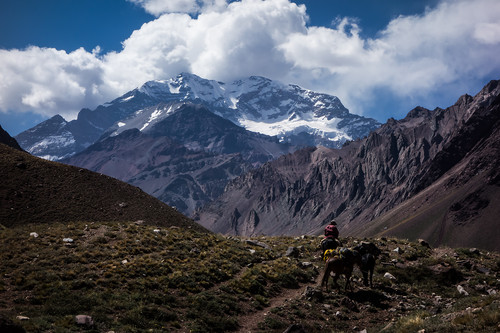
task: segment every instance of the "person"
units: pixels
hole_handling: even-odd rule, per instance
[[[332,249],[336,249],[338,247],[339,243],[338,239],[339,235],[339,232],[336,226],[337,224],[335,220],[332,220],[325,228],[324,232],[325,236],[321,243],[321,247],[324,254],[326,250]]]
[[[338,239],[339,235],[339,232],[336,226],[337,224],[335,220],[332,220],[325,228],[324,232],[325,236],[325,238],[330,238],[335,240]]]

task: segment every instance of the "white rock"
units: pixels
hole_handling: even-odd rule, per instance
[[[393,275],[388,272],[387,271],[384,275],[384,278],[391,280],[396,280],[396,279]]]
[[[35,232],[31,232],[30,235],[30,237],[34,237],[35,238],[39,237],[39,234]]]
[[[29,320],[30,318],[26,316],[22,316],[20,315],[16,317],[18,320],[22,321]]]
[[[63,242],[68,243],[72,243],[74,240],[71,238],[63,238]]]
[[[94,324],[92,317],[91,317],[87,315],[77,315],[76,317],[75,315],[75,320],[76,324],[80,325],[93,326]]]
[[[467,296],[470,294],[462,287],[464,286],[458,285],[457,284],[457,289],[459,293],[465,296]]]

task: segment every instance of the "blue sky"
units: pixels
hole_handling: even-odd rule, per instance
[[[391,117],[399,119],[417,105],[432,108],[450,106],[463,93],[476,94],[490,79],[500,79],[500,2],[496,0],[432,0],[412,1],[390,0],[312,0],[308,1],[272,0],[245,0],[228,2],[221,0],[19,0],[0,2],[0,124],[13,136],[56,114],[60,114],[68,120],[74,119],[81,108],[92,108],[111,100],[149,80],[169,78],[183,71],[191,72],[205,78],[229,82],[249,75],[259,75],[338,96],[351,112],[375,118],[382,122]]]

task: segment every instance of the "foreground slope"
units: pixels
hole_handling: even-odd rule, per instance
[[[375,270],[373,289],[363,286],[359,269],[354,270],[353,290],[346,292],[334,288],[328,292],[319,288],[324,266],[318,246],[319,237],[262,237],[255,239],[228,237],[178,228],[165,228],[116,222],[87,224],[83,223],[52,223],[49,229],[42,225],[22,225],[0,231],[0,331],[5,332],[2,317],[31,332],[259,332],[282,333],[288,328],[301,332],[418,332],[497,332],[500,318],[499,255],[474,249],[429,248],[422,244],[386,238],[372,240],[382,251]],[[74,318],[79,315],[91,316],[88,325],[77,325]],[[358,243],[356,239],[342,238],[344,245],[351,247]],[[64,243],[63,237],[70,237],[75,240],[70,244]],[[29,236],[35,231],[39,237]]]
[[[469,222],[467,210],[473,209],[473,219],[480,222],[469,224],[466,235],[470,236],[466,243],[458,242],[458,231],[454,233],[445,232],[446,237],[431,237],[434,243],[477,244],[490,248],[499,249],[498,242],[481,242],[481,233],[498,236],[496,202],[499,195],[499,148],[500,86],[498,81],[491,81],[475,97],[463,96],[452,107],[432,111],[419,107],[413,110],[403,119],[399,121],[392,119],[364,139],[349,143],[339,150],[320,148],[305,149],[280,158],[231,182],[222,196],[199,212],[196,218],[202,225],[217,232],[246,235],[319,233],[330,219],[335,218],[339,221],[341,234],[356,235],[370,226],[372,220],[426,189],[448,173],[454,180],[441,190],[460,192],[462,194],[441,208],[450,211],[449,217],[461,215],[462,222]],[[466,199],[479,189],[483,189],[486,197],[471,207]],[[414,238],[434,233],[423,229],[397,235]],[[443,215],[428,215],[427,225],[441,225]],[[403,209],[398,217],[391,220],[391,225],[411,216],[411,211]],[[478,178],[474,178],[474,174],[483,174]],[[434,203],[428,200],[424,205]]]
[[[107,176],[79,168],[45,160],[0,144],[0,162],[2,177],[0,188],[0,224],[8,227],[30,223],[46,223],[76,221],[132,221],[142,220],[146,223],[166,226],[175,225],[181,227],[201,228],[199,226],[172,208],[145,193],[137,188]]]

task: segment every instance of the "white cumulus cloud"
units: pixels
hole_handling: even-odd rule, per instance
[[[22,50],[0,50],[0,111],[33,111],[48,115],[59,113],[70,119],[83,107],[92,107],[111,100],[149,80],[173,77],[182,71],[191,72],[205,78],[229,82],[249,75],[261,75],[287,83],[295,83],[307,88],[337,95],[352,112],[374,116],[365,112],[380,95],[418,102],[422,98],[450,94],[446,87],[453,87],[462,93],[471,87],[470,82],[476,83],[485,79],[498,79],[500,72],[500,2],[496,0],[442,0],[438,6],[418,15],[397,17],[373,38],[364,38],[360,32],[362,27],[350,18],[339,19],[332,27],[308,26],[307,8],[285,0],[245,0],[230,2],[219,0],[131,0],[158,17],[132,33],[123,43],[122,51],[103,54],[98,46],[91,52],[79,49],[70,53],[49,48],[32,47]]]
[[[195,14],[202,11],[217,10],[224,8],[227,4],[225,0],[128,0],[131,2],[141,6],[149,13],[156,16],[167,13],[184,13]]]

